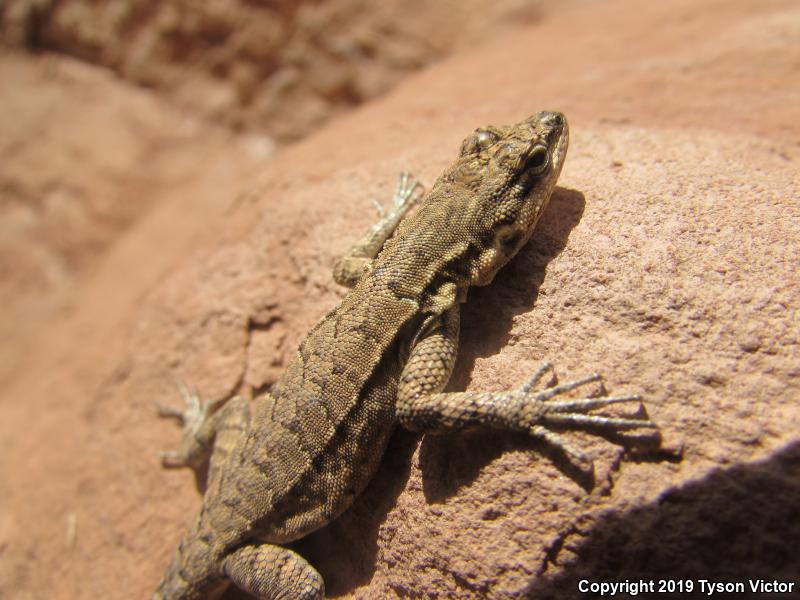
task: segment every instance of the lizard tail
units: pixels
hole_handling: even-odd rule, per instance
[[[217,567],[219,563],[216,559],[213,542],[209,543],[211,535],[200,535],[201,524],[199,516],[193,527],[182,540],[172,558],[171,562],[160,583],[154,595],[152,600],[200,600],[215,596],[215,592],[221,592],[228,583],[219,573]]]

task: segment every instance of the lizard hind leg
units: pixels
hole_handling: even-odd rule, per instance
[[[249,405],[246,399],[236,396],[227,401],[221,400],[202,402],[195,388],[188,388],[184,383],[179,381],[178,388],[186,407],[182,410],[156,403],[160,417],[178,419],[183,425],[182,437],[177,450],[160,452],[162,463],[165,468],[189,467],[198,472],[210,459],[209,480],[213,478],[214,472],[227,458],[249,422]]]
[[[265,543],[258,545],[253,544],[242,547],[232,552],[223,560],[223,570],[236,586],[261,600],[319,600],[324,598],[324,582],[320,574],[299,555],[289,549]]]

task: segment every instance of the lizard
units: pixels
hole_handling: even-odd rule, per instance
[[[639,395],[571,397],[563,394],[602,379],[597,373],[573,381],[538,385],[553,366],[545,363],[521,386],[506,392],[444,392],[457,356],[460,308],[471,286],[485,286],[530,238],[558,180],[568,150],[569,126],[563,113],[543,111],[513,125],[480,127],[463,141],[459,154],[426,195],[418,193],[419,184],[409,174],[401,174],[391,210],[334,266],[334,280],[351,288],[339,304],[310,331],[284,372],[268,392],[249,402],[238,395],[225,402],[201,402],[196,392],[182,386],[185,410],[160,406],[161,415],[183,421],[183,437],[177,451],[162,453],[165,467],[209,468],[202,508],[180,544],[156,592],[154,600],[185,600],[215,597],[231,584],[262,600],[324,598],[324,579],[303,557],[285,546],[334,520],[362,492],[379,465],[390,435],[398,424],[413,431],[438,434],[476,427],[521,431],[552,444],[583,469],[592,469],[591,458],[571,446],[558,431],[565,429],[603,427],[618,431],[657,426],[645,416],[626,418],[588,412],[593,409],[626,402],[642,403]]]

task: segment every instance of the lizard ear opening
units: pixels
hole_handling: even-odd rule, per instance
[[[495,238],[501,247],[508,248],[516,247],[523,233],[519,229],[508,225],[506,225],[499,228]]]

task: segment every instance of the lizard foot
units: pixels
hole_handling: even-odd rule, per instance
[[[393,204],[395,208],[403,208],[408,204],[414,204],[419,197],[415,195],[416,191],[423,188],[422,184],[417,181],[413,175],[407,172],[402,172],[399,177],[393,198]]]
[[[394,194],[392,200],[392,210],[404,214],[418,201],[421,195],[415,193],[423,188],[422,184],[417,181],[412,174],[403,171],[398,178]],[[378,201],[372,200],[380,219],[384,219],[387,215],[386,210]]]
[[[339,259],[334,267],[334,280],[341,285],[352,288],[358,283],[364,275],[371,272],[373,262],[379,253],[387,239],[391,237],[404,217],[417,203],[423,195],[416,192],[423,187],[411,174],[404,172],[399,177],[392,201],[392,205],[388,211],[378,202],[373,199],[373,203],[379,216],[378,222],[373,225],[362,239],[352,247],[348,254]]]
[[[179,379],[177,386],[185,405],[183,410],[155,402],[160,418],[175,418],[183,424],[183,435],[177,451],[163,451],[159,453],[164,467],[169,468],[178,468],[186,466],[193,468],[197,468],[205,462],[210,454],[214,433],[211,417],[222,400],[207,402],[202,402],[195,387],[189,388]]]
[[[561,450],[573,463],[584,471],[592,471],[592,460],[584,453],[574,448],[551,428],[595,427],[621,431],[642,428],[654,429],[658,426],[647,418],[627,418],[585,413],[591,410],[619,403],[638,402],[641,408],[641,395],[604,396],[557,400],[553,398],[602,379],[601,375],[595,373],[583,378],[547,387],[539,391],[532,391],[548,371],[552,372],[554,368],[548,363],[544,363],[531,378],[513,392],[521,396],[522,402],[536,408],[536,415],[528,431],[531,436],[541,439]]]

